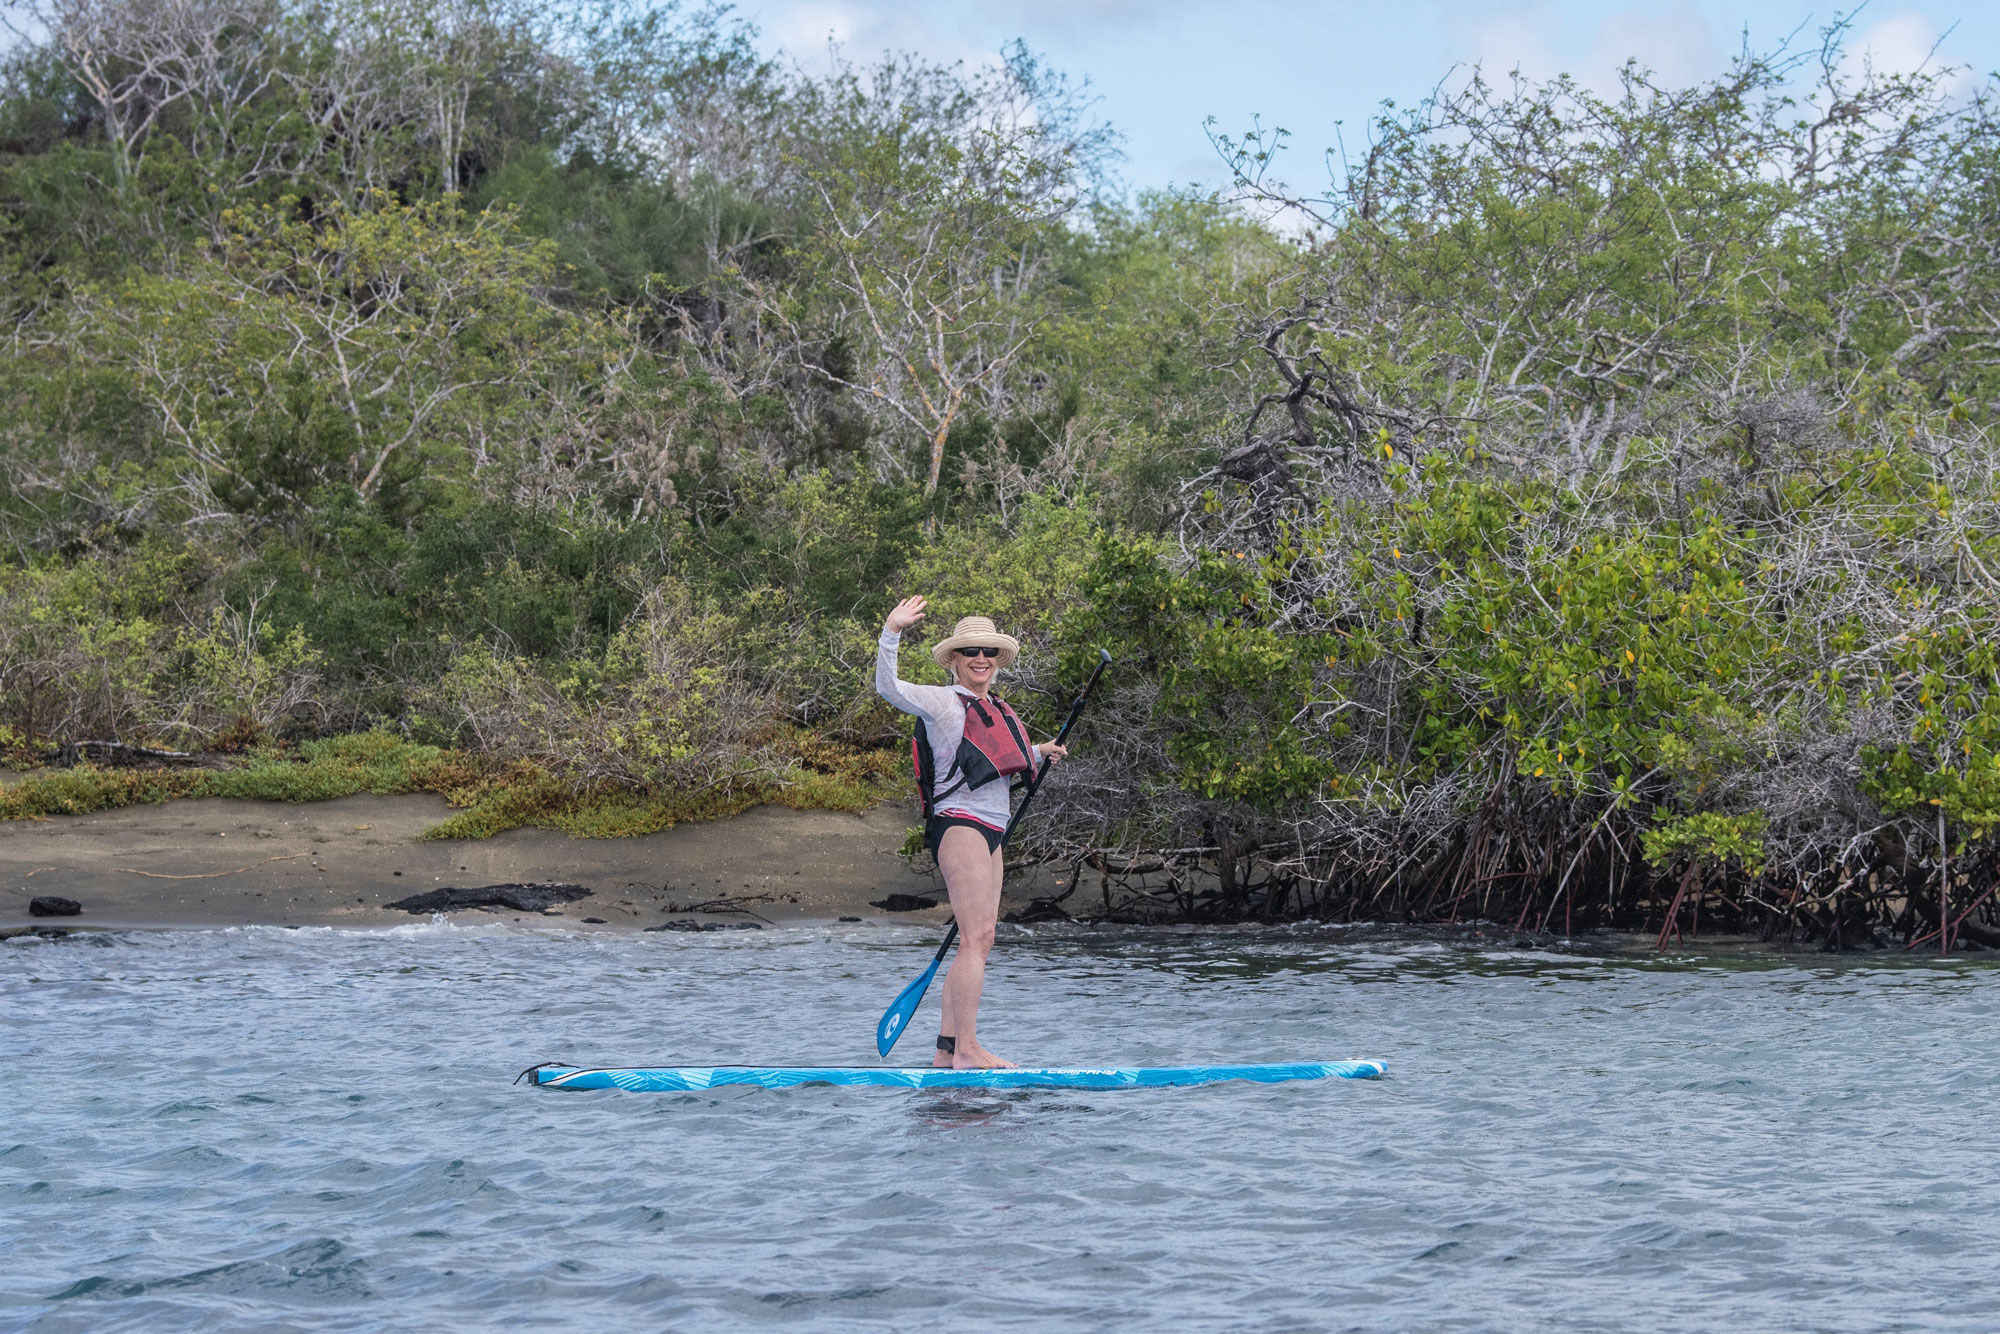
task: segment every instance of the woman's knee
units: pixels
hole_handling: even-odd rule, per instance
[[[994,945],[996,934],[995,926],[990,923],[961,925],[960,949],[983,957],[989,954]]]

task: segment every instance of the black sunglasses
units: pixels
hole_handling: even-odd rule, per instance
[[[974,646],[962,648],[956,651],[961,655],[967,658],[985,657],[998,659],[1002,651],[998,647],[988,646]]]

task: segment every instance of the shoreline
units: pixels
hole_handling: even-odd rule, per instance
[[[795,924],[851,918],[943,924],[949,917],[940,880],[898,854],[916,811],[893,801],[859,814],[762,806],[733,816],[625,838],[579,838],[547,829],[517,829],[476,840],[420,840],[419,834],[453,813],[441,796],[359,795],[306,804],[217,798],[186,799],[89,813],[0,822],[0,933],[28,930],[207,928],[245,925],[383,927],[431,920],[431,913],[391,909],[386,904],[433,890],[508,884],[569,884],[590,889],[590,895],[537,913],[504,909],[458,908],[451,917],[598,931],[639,931],[669,922]],[[38,896],[59,896],[82,904],[78,917],[32,917],[29,902]],[[894,893],[938,900],[934,908],[891,913],[873,905]]]
[[[434,890],[541,884],[580,885],[589,895],[536,912],[503,907],[453,908],[444,914],[452,922],[611,933],[819,925],[847,921],[945,927],[951,915],[941,881],[923,858],[915,866],[898,851],[919,817],[913,802],[885,802],[859,814],[766,805],[730,816],[624,838],[579,838],[551,829],[520,828],[476,840],[422,839],[421,834],[453,811],[440,795],[358,795],[310,803],[196,797],[75,815],[0,820],[0,939],[26,933],[315,926],[371,930],[433,921],[433,912],[389,908],[390,903]],[[1796,957],[1826,952],[1817,945],[1726,933],[1692,938],[1657,955],[1650,933],[1587,932],[1572,938],[1467,921],[1443,932],[1489,948],[1647,957],[1716,956]],[[1007,881],[1002,917],[1053,891],[1060,871],[1042,867]],[[29,901],[45,894],[81,903],[78,916],[35,917]],[[1307,922],[1177,924],[1165,928],[1214,931],[1309,924]],[[933,907],[897,912],[878,906],[894,894],[935,901]],[[1437,931],[1405,923],[1341,924],[1365,932]],[[1901,957],[1903,950],[1847,950],[1844,957]]]

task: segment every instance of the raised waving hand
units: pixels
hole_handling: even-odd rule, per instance
[[[921,596],[913,596],[904,599],[895,606],[885,619],[885,629],[900,634],[917,624],[924,618],[926,611],[926,599]]]

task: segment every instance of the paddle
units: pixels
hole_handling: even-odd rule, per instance
[[[928,967],[899,993],[878,1022],[877,1041],[879,1055],[887,1056],[921,1003],[934,976],[958,936],[958,923],[954,920]],[[1079,719],[1089,695],[1112,660],[1108,650],[1100,649],[1099,661],[1072,705],[1053,743],[1062,745]],[[1001,841],[1003,848],[1030,805],[1052,763],[1050,758],[1044,757],[1020,804],[1010,819]]]

